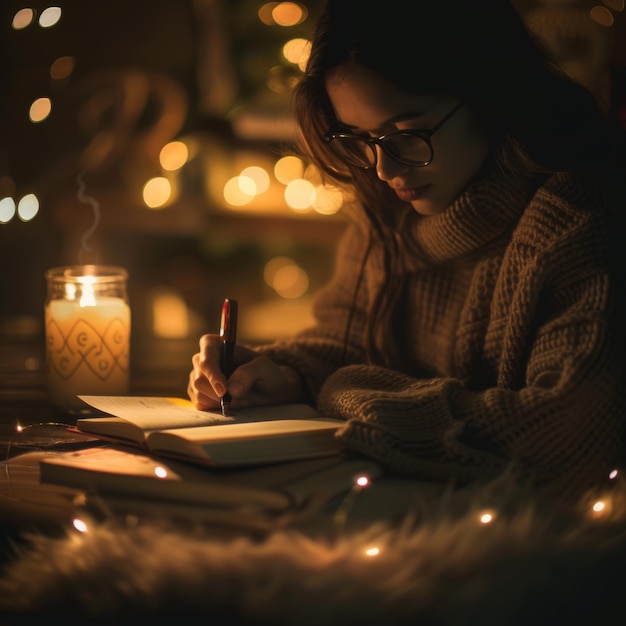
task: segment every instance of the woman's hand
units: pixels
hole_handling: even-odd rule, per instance
[[[215,334],[206,334],[199,339],[200,351],[192,356],[192,369],[189,376],[188,395],[198,410],[214,410],[220,406],[220,399],[227,391],[231,396],[231,408],[298,402],[302,400],[302,385],[298,373],[288,366],[280,365],[250,349],[236,344],[234,351],[234,360],[235,368],[228,381],[220,369],[220,358],[221,338]]]

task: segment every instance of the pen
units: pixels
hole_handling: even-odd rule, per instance
[[[234,348],[236,343],[238,306],[237,301],[227,298],[223,302],[221,317],[220,329],[219,333],[221,340],[220,366],[224,375],[229,378],[232,373],[234,367],[233,358]],[[231,398],[230,394],[227,393],[220,398],[221,410],[224,416],[228,416]]]

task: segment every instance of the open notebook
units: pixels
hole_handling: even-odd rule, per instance
[[[154,454],[167,456],[212,466],[241,466],[313,458],[338,454],[342,448],[335,436],[336,431],[343,425],[343,421],[322,417],[310,405],[296,404],[256,407],[233,412],[225,418],[220,412],[200,411],[195,409],[190,401],[181,398],[138,396],[95,396],[81,395],[81,399],[104,415],[77,419],[76,426],[77,430],[101,438],[135,445]]]

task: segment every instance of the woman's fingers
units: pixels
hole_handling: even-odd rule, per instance
[[[195,353],[192,358],[192,369],[189,375],[189,380],[187,392],[189,397],[196,407],[201,410],[216,408],[219,404],[219,397],[214,388],[208,379],[204,374],[201,367],[202,353]]]
[[[197,408],[216,408],[219,404],[219,400],[227,391],[234,397],[243,397],[254,384],[255,372],[257,368],[253,367],[249,372],[237,372],[242,363],[253,362],[258,356],[254,351],[239,345],[235,346],[234,355],[235,371],[231,377],[232,385],[223,374],[220,367],[221,339],[218,335],[206,334],[200,338],[199,345],[200,351],[192,356],[192,370],[189,376],[188,395]]]
[[[192,370],[189,375],[188,394],[197,409],[216,409],[220,404],[219,400],[227,391],[231,396],[231,404],[232,408],[283,403],[298,401],[301,395],[301,382],[299,376],[289,367],[280,365],[248,348],[236,344],[234,351],[234,361],[235,369],[228,381],[220,369],[221,340],[218,335],[206,334],[201,337],[199,343],[200,351],[192,356]]]

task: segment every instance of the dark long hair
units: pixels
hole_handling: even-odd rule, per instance
[[[304,76],[294,90],[293,101],[303,150],[329,182],[351,186],[371,224],[373,236],[380,240],[387,278],[369,313],[368,344],[371,361],[388,364],[399,355],[388,352],[393,342],[386,342],[386,355],[379,348],[380,334],[402,326],[393,322],[394,316],[401,314],[399,304],[403,290],[403,262],[397,246],[397,211],[388,210],[394,200],[387,185],[377,178],[375,171],[352,168],[340,160],[322,139],[336,121],[325,87],[325,79],[329,71],[340,65],[351,63],[370,68],[408,93],[419,95],[443,95],[455,97],[469,106],[478,117],[489,138],[492,151],[511,155],[515,163],[524,163],[530,171],[545,172],[563,170],[583,164],[592,164],[600,171],[611,156],[613,137],[602,110],[591,93],[568,78],[550,63],[540,43],[531,35],[514,6],[507,0],[414,0],[408,4],[400,0],[370,1],[356,0],[328,0],[313,33],[311,53]]]

